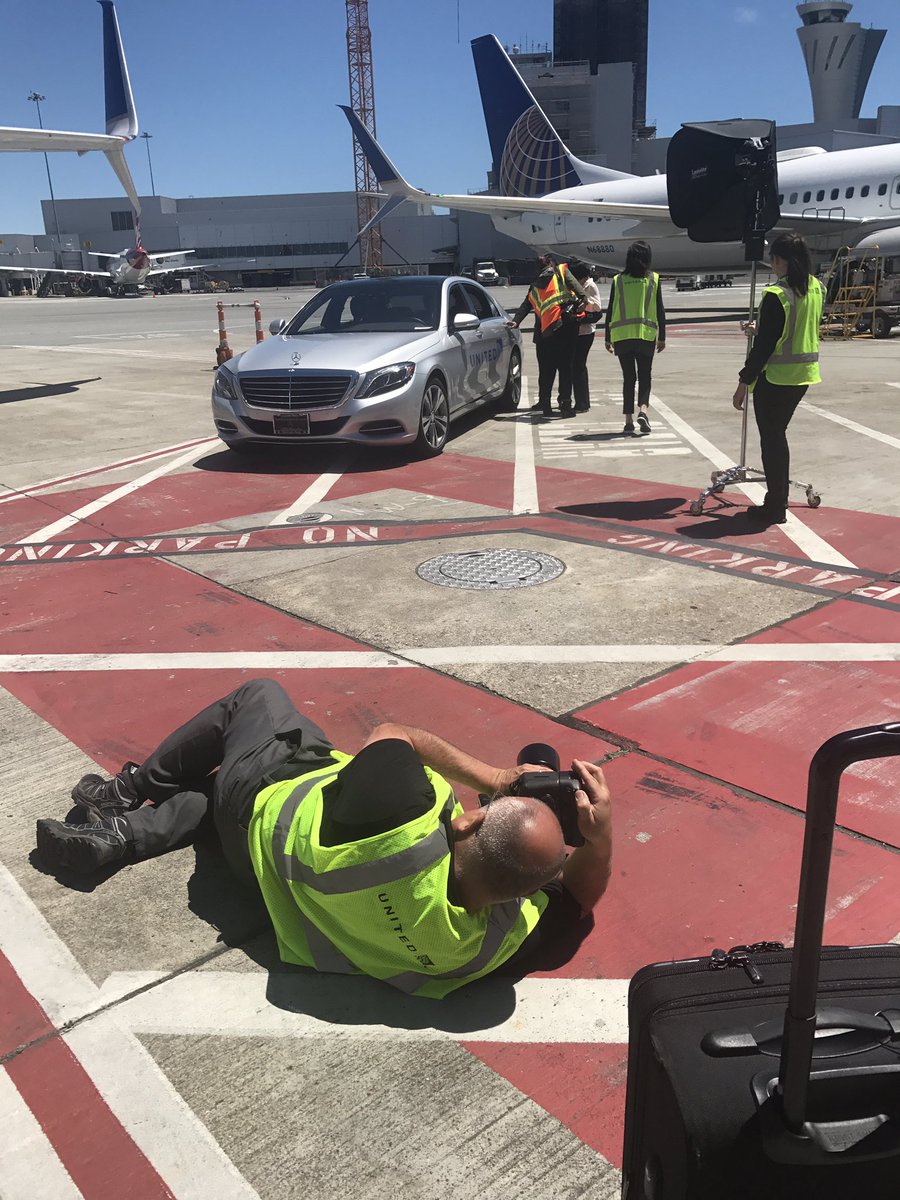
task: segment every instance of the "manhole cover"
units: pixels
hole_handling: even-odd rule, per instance
[[[327,513],[319,512],[311,512],[285,517],[285,523],[295,525],[309,525],[327,522],[332,520],[332,515]]]
[[[492,550],[440,555],[423,563],[417,568],[417,575],[424,580],[441,586],[477,590],[511,589],[536,585],[555,579],[565,571],[565,565],[561,560],[540,552],[509,549]]]

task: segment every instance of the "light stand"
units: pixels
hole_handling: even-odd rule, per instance
[[[742,240],[745,260],[751,263],[747,329],[747,351],[749,355],[754,335],[754,322],[756,314],[756,293],[758,264],[764,253],[765,239],[764,207],[766,182],[766,151],[760,138],[749,138],[735,157],[735,166],[743,176],[745,224]],[[759,468],[747,466],[747,455],[750,397],[748,392],[742,411],[739,464],[723,471],[712,471],[710,485],[689,506],[690,515],[702,515],[707,499],[714,495],[720,497],[719,507],[736,507],[733,502],[723,499],[721,495],[729,484],[765,483],[765,475]],[[812,485],[790,480],[789,485],[805,490],[808,505],[814,508],[819,506],[821,498]]]

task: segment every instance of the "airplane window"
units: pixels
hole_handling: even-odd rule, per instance
[[[817,202],[823,201],[825,196],[825,190],[821,189],[817,191],[816,198]]]
[[[878,186],[878,190],[877,195],[881,196],[885,195],[887,191],[887,183],[883,183]]]
[[[852,198],[854,196],[855,190],[854,186],[848,186],[845,191],[845,198],[848,199]]]
[[[810,202],[811,198],[811,191],[807,191],[803,193],[803,202],[806,203]]]
[[[840,188],[832,188],[830,196],[832,200],[838,199],[840,194]]]
[[[895,192],[900,195],[900,181],[898,181],[895,188]]]
[[[795,192],[790,195],[790,199],[789,201],[792,205],[796,203],[798,198],[798,193]]]
[[[863,185],[860,190],[861,197],[866,197],[869,195],[870,189],[869,185]]]
[[[784,202],[784,196],[783,194],[779,194],[778,199],[778,203],[780,207]]]

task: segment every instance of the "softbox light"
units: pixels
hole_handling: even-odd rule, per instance
[[[775,123],[768,120],[735,120],[685,125],[671,138],[667,158],[667,182],[669,210],[674,225],[686,229],[691,240],[702,242],[756,241],[761,254],[761,235],[776,225],[780,217],[778,197]]]

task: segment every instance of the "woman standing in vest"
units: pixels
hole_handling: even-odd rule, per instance
[[[558,372],[559,376],[559,408],[564,416],[573,415],[572,396],[572,372],[578,334],[577,320],[565,312],[564,306],[586,299],[584,291],[565,263],[558,263],[553,255],[539,255],[541,271],[508,324],[517,328],[530,310],[535,314],[534,341],[538,364],[538,403],[531,407],[544,419],[550,419],[552,388]]]
[[[777,236],[770,245],[770,263],[778,281],[764,290],[755,337],[732,400],[735,408],[742,411],[748,391],[752,390],[755,416],[760,436],[762,462],[768,491],[762,506],[748,506],[747,513],[751,519],[765,524],[785,524],[789,485],[790,459],[786,431],[792,417],[808,386],[822,381],[819,369],[819,327],[823,304],[822,285],[812,273],[808,248],[800,235],[790,231]]]
[[[595,323],[601,318],[602,310],[600,294],[596,283],[591,275],[589,266],[585,262],[578,261],[570,264],[570,271],[583,287],[587,300],[583,314],[578,318],[578,334],[573,363],[574,412],[579,413],[589,412],[590,400],[587,358],[594,341]]]
[[[613,279],[606,319],[606,350],[617,355],[623,376],[623,411],[625,415],[624,435],[635,435],[634,418],[635,382],[638,390],[638,427],[641,434],[649,434],[651,430],[648,413],[654,353],[665,350],[665,314],[658,274],[651,270],[651,248],[646,242],[636,241],[628,248],[624,271]]]

